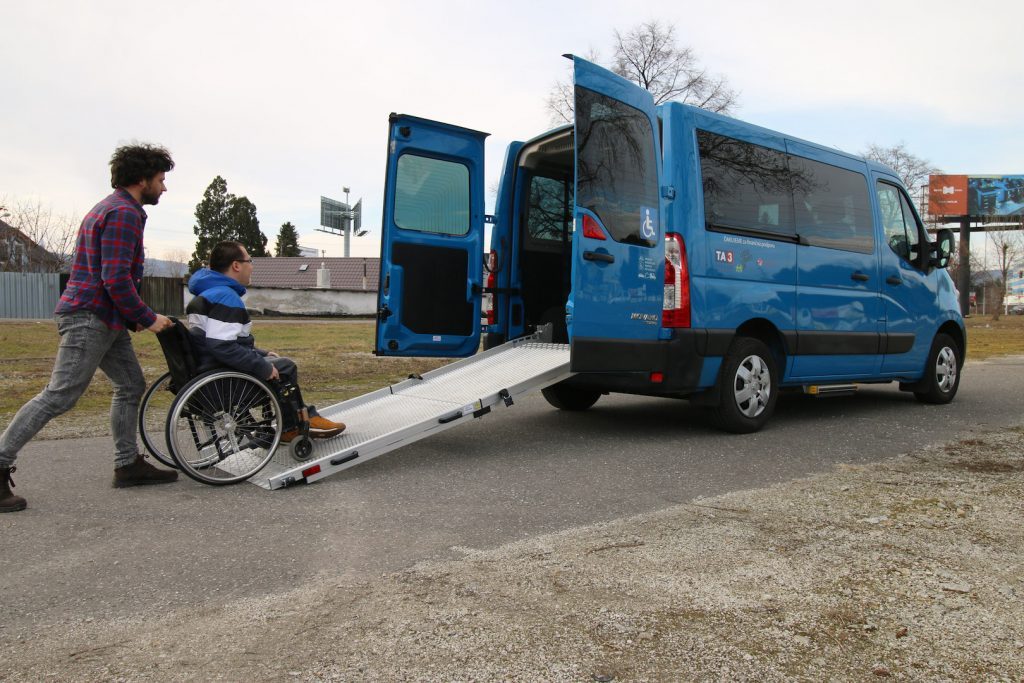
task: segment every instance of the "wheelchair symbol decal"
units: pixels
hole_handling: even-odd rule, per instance
[[[656,218],[657,220],[657,212],[654,213],[654,218],[652,218],[652,208],[642,207],[642,213],[643,217],[641,225],[641,235],[644,239],[649,240],[653,239],[657,233]]]

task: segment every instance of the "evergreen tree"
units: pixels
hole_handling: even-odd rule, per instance
[[[275,256],[282,257],[291,257],[300,256],[300,251],[298,243],[298,234],[293,224],[286,222],[281,227],[277,239],[275,251]]]
[[[189,271],[194,272],[204,264],[212,249],[219,242],[229,238],[229,208],[236,198],[228,193],[225,179],[217,175],[205,191],[203,199],[196,207],[195,213],[196,221],[193,230],[197,237],[195,249],[189,262]]]
[[[226,239],[235,240],[243,244],[251,257],[265,257],[271,255],[267,249],[268,238],[260,230],[255,206],[246,196],[234,198],[228,209],[228,219],[229,235]]]
[[[219,241],[234,240],[241,242],[246,248],[251,256],[269,256],[267,249],[267,237],[260,231],[255,205],[246,197],[237,197],[227,191],[226,180],[218,175],[205,190],[203,200],[197,205],[195,213],[196,223],[193,229],[197,237],[195,249],[189,263],[189,271],[193,272],[203,266],[212,249]]]

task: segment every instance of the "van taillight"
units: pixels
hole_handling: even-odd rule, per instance
[[[662,327],[669,328],[689,328],[691,323],[689,283],[688,270],[685,247],[680,235],[672,233],[666,233],[665,240],[665,258],[664,299],[662,321]]]
[[[491,250],[489,254],[487,267],[488,273],[485,284],[485,288],[492,289],[497,286],[496,279],[497,254],[495,250]],[[495,295],[491,293],[484,295],[484,307],[486,319],[488,325],[494,325],[496,321],[495,311],[494,309]]]

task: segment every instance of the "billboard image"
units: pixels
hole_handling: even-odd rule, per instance
[[[1024,216],[1024,175],[930,175],[929,180],[929,211],[932,215],[955,216]]]

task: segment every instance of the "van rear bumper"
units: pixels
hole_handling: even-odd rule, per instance
[[[578,374],[569,380],[572,385],[615,392],[681,396],[686,396],[706,388],[699,385],[705,357],[709,350],[707,330],[676,329],[672,339],[650,341],[577,338],[572,342],[570,369]],[[657,377],[656,373],[660,373],[660,382]]]

